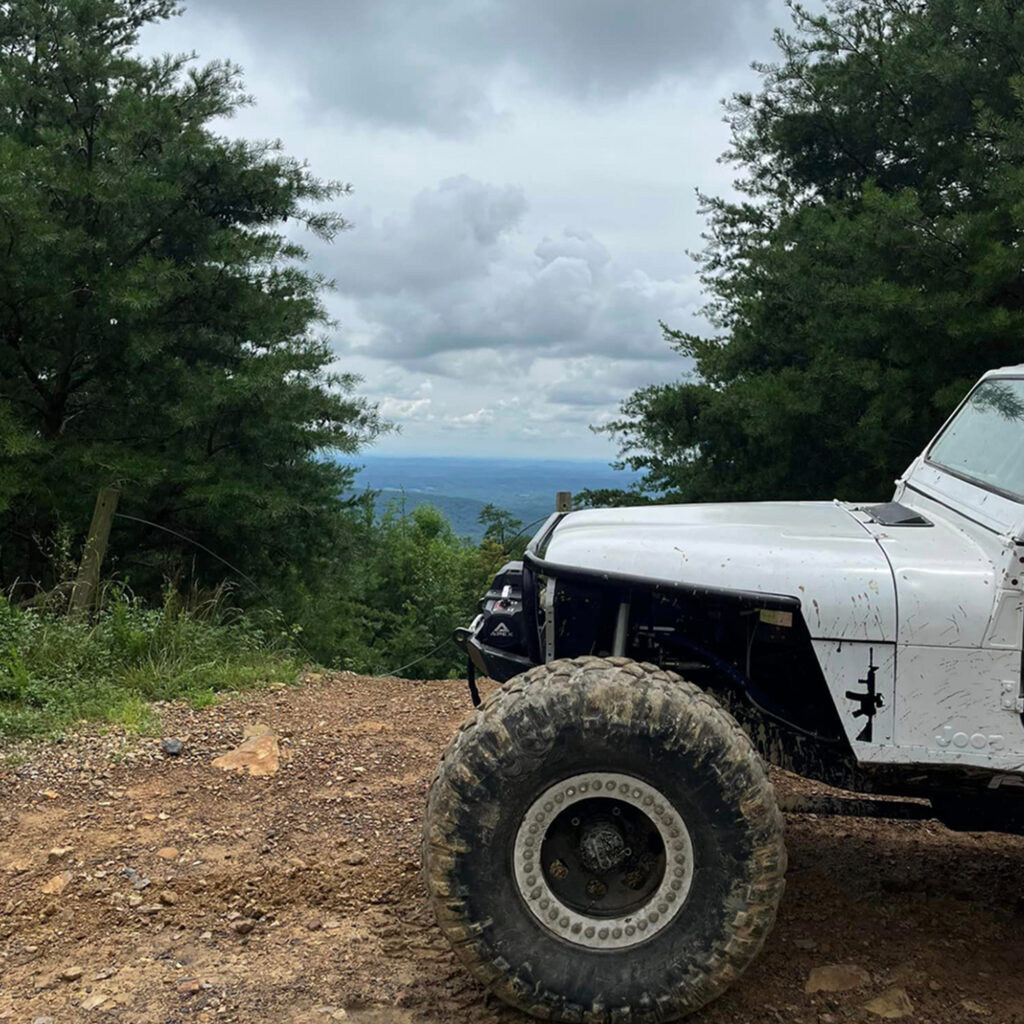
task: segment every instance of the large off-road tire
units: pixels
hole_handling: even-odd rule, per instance
[[[566,1021],[667,1021],[698,1009],[736,980],[757,954],[771,928],[783,890],[786,861],[781,815],[764,765],[736,721],[709,696],[672,673],[622,658],[588,657],[539,665],[492,694],[461,728],[445,754],[430,791],[424,829],[423,862],[426,882],[440,927],[473,973],[501,999],[535,1016]]]

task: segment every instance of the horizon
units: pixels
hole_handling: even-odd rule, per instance
[[[380,452],[372,450],[356,455],[339,455],[337,460],[349,462],[369,458],[385,459],[448,460],[491,462],[514,462],[579,464],[584,463],[603,466],[614,472],[633,473],[630,469],[619,470],[612,465],[611,461],[599,456],[589,455],[582,455],[574,457],[553,457],[526,455],[495,455],[448,453],[410,453]]]
[[[368,453],[364,456],[347,456],[338,461],[355,470],[351,487],[375,492],[378,512],[400,502],[407,512],[424,503],[439,509],[447,518],[457,534],[479,541],[484,531],[479,516],[488,503],[512,514],[523,523],[537,522],[554,510],[555,495],[566,490],[575,494],[585,490],[626,489],[640,476],[632,470],[617,470],[604,460],[591,458],[535,458],[519,456],[455,455],[405,455]]]

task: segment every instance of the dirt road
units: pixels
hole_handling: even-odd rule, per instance
[[[453,957],[431,921],[418,872],[418,839],[424,795],[439,752],[469,707],[464,684],[341,676],[313,676],[306,686],[238,696],[203,711],[163,708],[164,734],[184,740],[184,753],[169,758],[152,739],[126,741],[117,735],[71,735],[63,744],[0,757],[0,945],[0,1021],[251,1022],[310,1024],[345,1019],[357,1023],[521,1021],[519,1016],[489,1001]],[[867,1007],[892,988],[904,989],[914,1012],[903,1019],[941,1024],[1024,1022],[1024,838],[952,833],[935,822],[869,821],[789,815],[790,883],[777,927],[761,959],[729,994],[694,1019],[705,1024],[827,1024],[885,1020]],[[264,777],[225,773],[210,762],[239,743],[246,724],[265,723],[282,736],[280,770]],[[864,972],[860,988],[836,993],[804,994],[812,968],[853,963]],[[791,791],[796,783],[780,776],[780,791]]]

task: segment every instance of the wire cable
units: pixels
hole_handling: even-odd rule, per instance
[[[206,546],[190,537],[163,525],[139,517],[124,513],[115,513],[114,517],[133,521],[165,532],[207,553],[254,587],[272,606],[274,601],[268,593],[252,578],[212,550]],[[287,630],[288,638],[312,664],[317,661],[312,654],[292,631]]]
[[[270,601],[270,597],[256,581],[205,545],[177,531],[158,523],[125,513],[115,513],[115,517],[132,521],[160,530],[196,547],[213,557],[250,584],[265,598]],[[393,677],[423,661],[435,654],[451,641],[447,638],[431,650],[417,658],[395,669],[375,674],[374,678]],[[549,518],[549,513],[521,529],[505,546],[509,547],[529,530]],[[311,661],[315,660],[297,637],[290,637]]]
[[[506,549],[513,544],[528,531],[546,521],[552,513],[548,513],[543,516],[526,525],[506,543]]]
[[[253,586],[265,597],[270,598],[256,581],[209,548],[196,540],[160,524],[133,515],[122,513],[115,513],[113,517],[134,521],[161,530],[202,550],[216,559]]]
[[[419,663],[435,654],[452,641],[447,638],[434,648],[421,656],[395,669],[375,674],[373,678],[397,677],[399,673]]]

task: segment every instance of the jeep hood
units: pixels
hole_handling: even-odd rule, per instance
[[[843,504],[836,502],[788,502],[658,506],[578,511],[564,517],[549,536],[542,555],[546,573],[557,576],[558,566],[600,574],[613,574],[672,584],[793,597],[799,600],[811,637],[891,642],[896,639],[896,606],[894,580],[888,561],[877,541]]]

